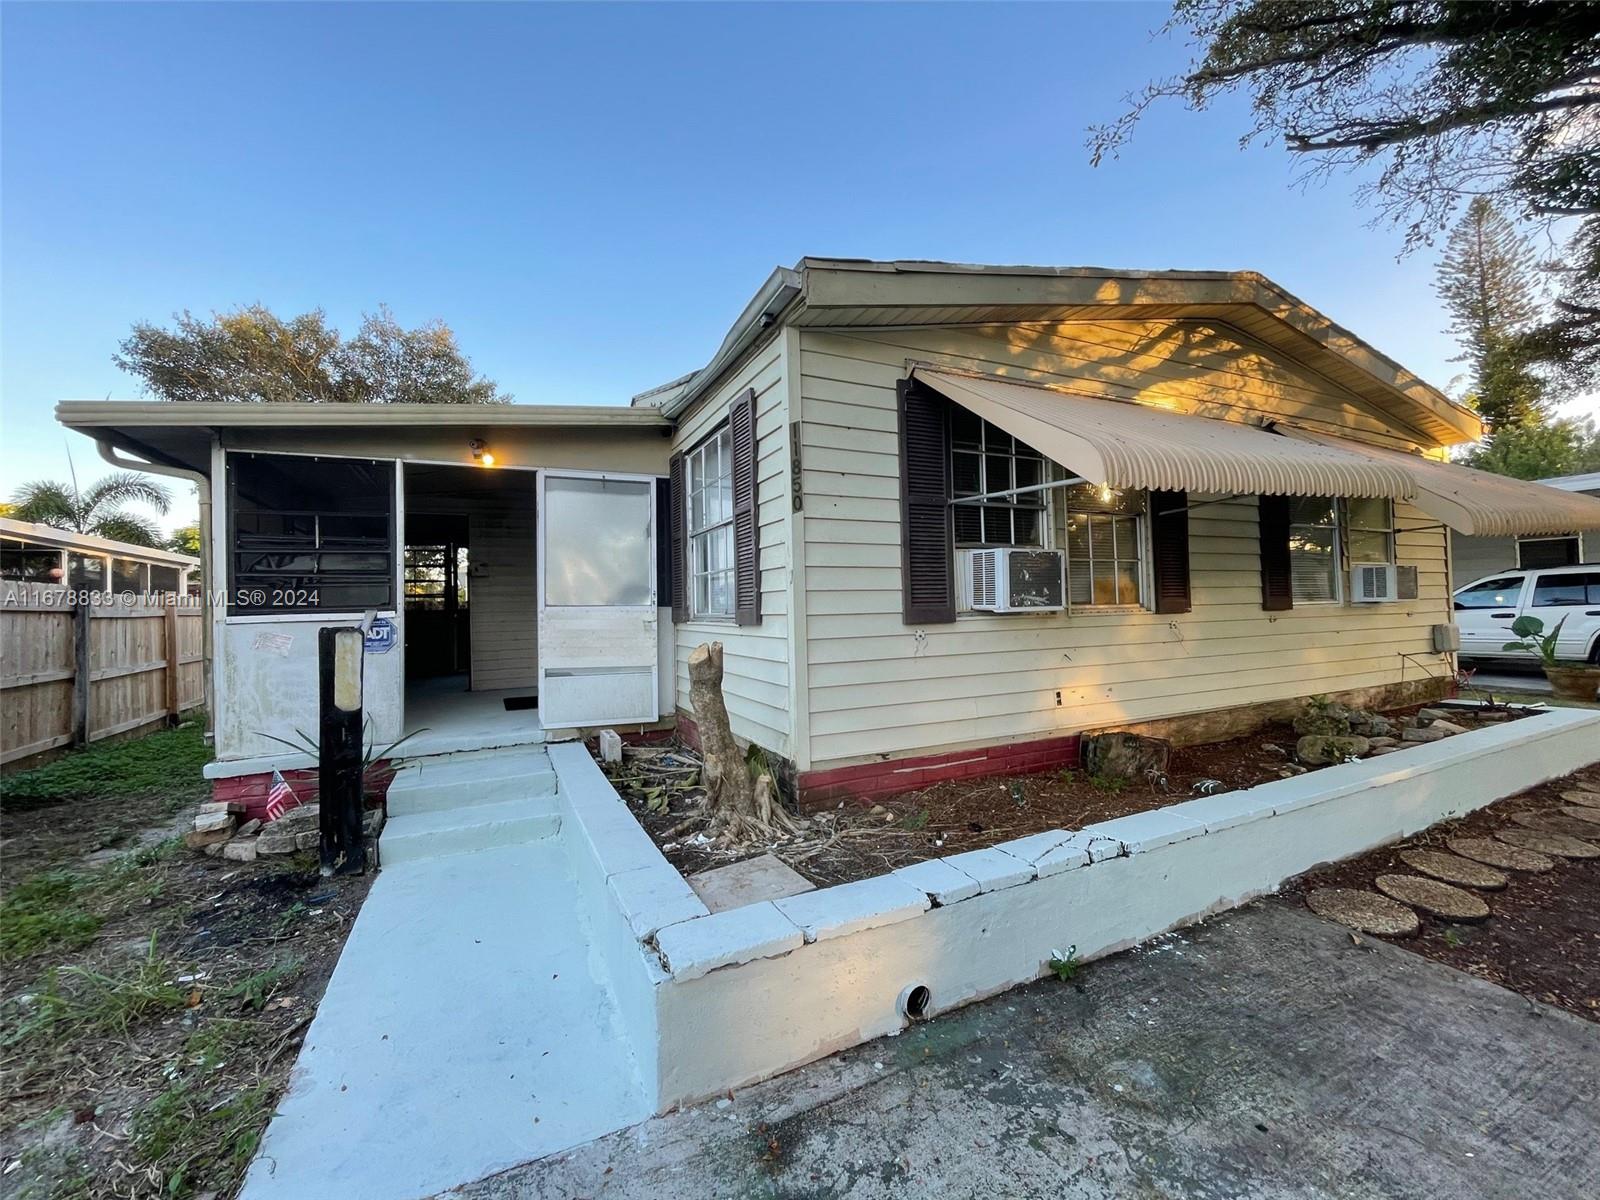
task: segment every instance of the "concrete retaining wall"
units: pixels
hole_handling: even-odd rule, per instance
[[[653,1079],[658,1110],[747,1084],[903,1027],[900,997],[913,984],[928,987],[935,1014],[1040,977],[1053,954],[1074,947],[1079,960],[1092,960],[1275,889],[1282,881],[1319,863],[1351,856],[1600,760],[1600,712],[1556,710],[1386,756],[1101,823],[1075,833],[1054,831],[785,900],[709,915],[639,828],[581,745],[551,747],[569,817],[562,829],[588,874],[597,949],[613,982],[645,1079]]]

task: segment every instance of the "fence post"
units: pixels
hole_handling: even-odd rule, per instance
[[[165,697],[169,725],[177,725],[180,713],[180,686],[179,681],[181,661],[179,631],[178,610],[175,596],[169,593],[165,598],[164,613],[165,645]]]
[[[89,729],[91,676],[90,634],[92,605],[84,600],[74,605],[74,659],[72,729],[73,746],[80,748],[88,744]]]

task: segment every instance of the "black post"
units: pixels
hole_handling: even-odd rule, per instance
[[[363,788],[363,710],[361,693],[364,635],[359,627],[319,629],[319,817],[322,873],[362,873],[366,866],[362,828]]]

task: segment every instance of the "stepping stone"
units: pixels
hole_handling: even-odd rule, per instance
[[[1369,934],[1397,937],[1415,934],[1419,927],[1419,919],[1413,911],[1385,897],[1372,892],[1352,889],[1317,889],[1306,895],[1307,906],[1317,915]]]
[[[1511,820],[1524,828],[1544,833],[1559,834],[1577,838],[1600,837],[1600,829],[1586,821],[1578,820],[1568,816],[1545,813],[1520,813],[1509,816]]]
[[[1575,790],[1561,793],[1561,798],[1573,804],[1593,808],[1600,808],[1600,793],[1586,790]]]
[[[1484,900],[1472,893],[1434,879],[1411,875],[1387,874],[1376,877],[1375,885],[1380,891],[1394,899],[1450,921],[1482,921],[1491,914]]]
[[[767,854],[702,872],[687,878],[689,886],[712,913],[716,913],[760,902],[793,896],[815,890],[813,884],[773,855]]]
[[[1495,834],[1495,838],[1509,845],[1556,857],[1576,859],[1589,859],[1600,858],[1600,846],[1572,836],[1528,829],[1509,829]]]
[[[1508,877],[1498,870],[1455,854],[1426,849],[1408,849],[1400,852],[1399,858],[1416,871],[1448,883],[1488,890],[1497,890],[1508,886]]]
[[[1576,805],[1560,807],[1559,812],[1569,818],[1584,822],[1596,827],[1595,832],[1600,833],[1600,808],[1588,808]]]
[[[1458,837],[1450,839],[1447,843],[1451,851],[1466,858],[1497,868],[1527,872],[1543,872],[1554,868],[1555,860],[1548,856],[1529,849],[1520,848],[1491,838]]]

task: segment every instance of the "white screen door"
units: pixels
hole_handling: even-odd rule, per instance
[[[655,482],[650,476],[540,471],[537,517],[539,692],[540,722],[547,728],[648,723],[659,717],[657,582],[655,576]]]

